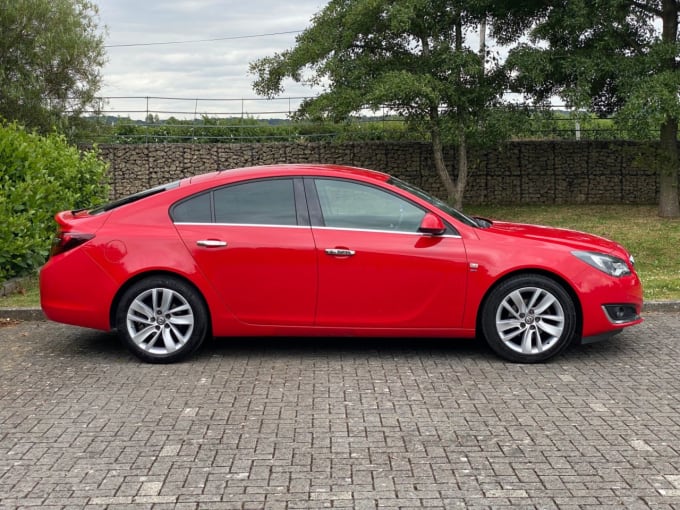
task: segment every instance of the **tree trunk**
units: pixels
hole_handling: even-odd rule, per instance
[[[465,131],[464,115],[459,110],[457,118],[459,131],[458,164],[458,176],[456,180],[453,196],[450,200],[457,209],[462,209],[463,205],[463,197],[466,185],[468,172],[467,145]],[[462,18],[459,13],[455,22],[455,49],[456,53],[461,53],[463,49],[463,33]],[[482,63],[482,69],[484,64],[484,58],[481,54],[485,52],[486,23],[484,22],[480,32],[480,56]],[[457,70],[457,81],[461,85],[463,74],[463,70],[459,67]]]
[[[443,148],[439,124],[439,116],[437,107],[430,107],[430,129],[432,141],[434,163],[436,171],[440,178],[443,184],[447,194],[447,200],[451,203],[455,201],[457,189],[446,167],[443,155]]]
[[[487,21],[485,17],[480,23],[479,32],[479,54],[481,62],[482,68],[482,74],[484,74],[484,70],[486,55],[486,37]]]
[[[458,176],[456,181],[454,198],[453,203],[454,207],[460,210],[463,208],[463,198],[468,176],[468,170],[467,147],[465,131],[464,127],[461,127],[459,138],[458,163]]]
[[[677,143],[678,125],[678,119],[668,118],[661,127],[661,133],[660,137],[661,145],[661,164],[659,170],[659,183],[660,187],[659,208],[659,216],[666,218],[676,218],[680,217],[680,206],[678,190],[679,179],[678,178],[678,168],[679,164]]]
[[[443,148],[440,127],[440,118],[438,105],[430,105],[429,110],[429,125],[432,143],[434,165],[447,194],[447,199],[449,203],[454,201],[456,190],[454,183],[446,167],[443,155]],[[428,38],[422,38],[421,42],[423,49],[423,55],[428,56],[430,52]]]
[[[662,163],[659,172],[660,197],[659,202],[659,216],[667,218],[680,218],[680,206],[678,188],[679,165],[677,144],[678,124],[678,119],[668,117],[662,125],[660,137],[662,156]],[[662,39],[665,44],[677,44],[678,26],[678,5],[676,0],[662,0]],[[666,64],[669,69],[677,72],[677,66],[675,59],[671,57]]]

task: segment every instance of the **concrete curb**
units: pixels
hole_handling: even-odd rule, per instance
[[[24,321],[40,321],[47,320],[41,308],[0,308],[0,320],[5,319]]]
[[[4,319],[24,321],[42,321],[47,320],[40,308],[0,308],[0,320]],[[680,312],[680,301],[649,301],[644,303],[643,312],[658,312]]]
[[[645,311],[649,312],[680,312],[680,301],[649,301],[644,302],[643,311],[643,315]]]

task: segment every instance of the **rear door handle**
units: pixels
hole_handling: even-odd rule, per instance
[[[355,251],[347,249],[340,249],[336,248],[330,249],[330,248],[325,250],[326,255],[335,256],[347,257],[355,255]]]
[[[227,242],[219,240],[211,239],[208,239],[204,240],[199,240],[195,243],[199,246],[206,247],[225,247],[227,246]]]

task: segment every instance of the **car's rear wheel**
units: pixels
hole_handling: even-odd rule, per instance
[[[187,357],[201,345],[208,333],[208,314],[202,297],[191,285],[177,278],[169,276],[153,276],[137,282],[125,291],[119,303],[116,316],[116,325],[119,335],[131,351],[142,360],[153,363],[171,363]]]
[[[541,275],[518,275],[507,280],[491,291],[483,308],[481,320],[483,333],[490,347],[503,358],[512,361],[530,363],[544,361],[562,352],[571,342],[574,337],[577,323],[576,311],[573,299],[560,284],[549,278]]]

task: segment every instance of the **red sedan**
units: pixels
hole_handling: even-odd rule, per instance
[[[282,165],[222,171],[189,178],[142,192],[90,210],[60,212],[56,215],[59,231],[40,277],[42,309],[50,320],[103,330],[116,329],[131,351],[145,361],[166,363],[181,360],[198,348],[207,336],[311,335],[315,336],[446,337],[470,338],[480,334],[500,357],[517,362],[540,362],[558,354],[571,343],[601,340],[641,321],[642,289],[629,252],[612,241],[580,232],[471,218],[420,190],[387,174],[363,169],[325,165]]]

